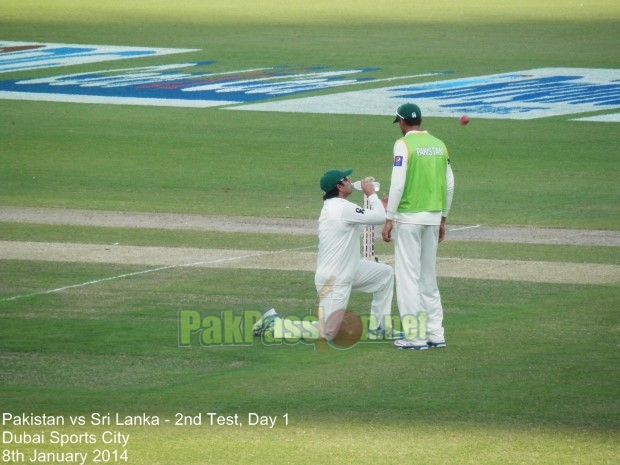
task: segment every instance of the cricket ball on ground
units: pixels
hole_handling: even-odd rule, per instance
[[[360,317],[355,312],[348,310],[340,310],[332,313],[328,318],[326,322],[325,329],[326,337],[333,344],[342,348],[347,348],[352,346],[360,340],[363,329],[363,325]]]
[[[469,123],[470,119],[467,115],[462,115],[459,119],[459,123],[462,125],[466,125]]]

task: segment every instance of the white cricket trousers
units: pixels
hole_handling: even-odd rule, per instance
[[[371,306],[371,321],[375,322],[373,330],[376,328],[376,323],[390,317],[394,288],[394,271],[392,267],[386,264],[373,262],[361,259],[356,269],[355,274],[351,279],[343,281],[336,279],[326,295],[320,299],[319,305],[323,308],[324,317],[326,321],[332,313],[341,310],[348,310],[348,304],[351,291],[357,291],[374,294]],[[324,283],[316,282],[317,293],[322,289]]]
[[[408,315],[413,315],[419,323],[419,332],[417,337],[437,342],[444,341],[443,312],[436,276],[436,258],[439,234],[439,225],[423,225],[394,222],[396,295],[401,321]]]

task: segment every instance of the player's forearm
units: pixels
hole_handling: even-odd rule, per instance
[[[370,210],[366,210],[366,214],[368,214],[368,218],[369,224],[378,225],[383,224],[386,219],[386,212],[382,202],[379,198],[376,193],[371,195],[368,199],[370,206]]]
[[[446,201],[446,205],[445,209],[442,213],[443,220],[447,217],[451,208],[453,198],[454,188],[454,177],[453,172],[450,165],[448,165],[446,175],[446,182],[447,190]]]
[[[388,219],[393,219],[398,209],[403,194],[406,177],[407,166],[408,162],[408,149],[403,141],[399,140],[394,144],[394,165],[392,171],[388,201],[386,214]],[[399,157],[399,161],[397,165],[397,157]]]

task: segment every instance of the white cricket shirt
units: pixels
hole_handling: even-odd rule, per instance
[[[361,242],[360,237],[364,228],[370,225],[383,225],[386,219],[385,209],[381,201],[375,193],[368,198],[371,209],[365,209],[345,199],[339,198],[325,200],[319,219],[318,233],[319,241],[315,282],[319,285],[326,282],[333,276],[337,282],[346,282],[354,277],[361,257]]]

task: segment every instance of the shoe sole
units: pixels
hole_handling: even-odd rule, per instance
[[[444,342],[445,343],[432,343],[430,342],[427,344],[429,348],[444,348],[448,345]]]
[[[405,350],[414,350],[419,351],[423,350],[427,350],[430,348],[427,346],[408,346],[410,347],[402,346],[395,346],[396,349]]]

